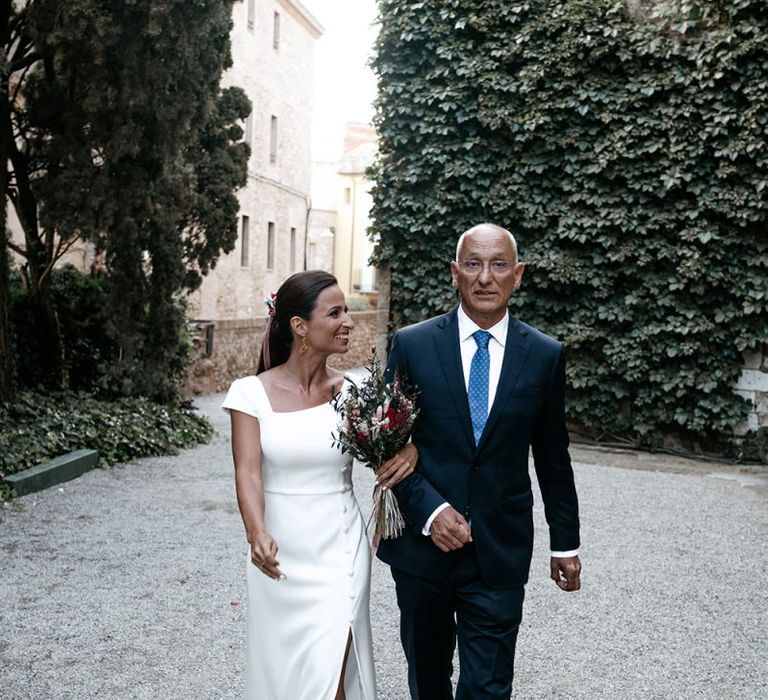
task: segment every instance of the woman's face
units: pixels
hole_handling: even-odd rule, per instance
[[[309,320],[306,324],[306,338],[310,349],[325,353],[347,353],[349,345],[349,335],[355,325],[347,311],[344,294],[337,284],[324,289],[318,296],[315,308]]]

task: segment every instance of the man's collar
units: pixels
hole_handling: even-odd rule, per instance
[[[461,342],[471,337],[474,332],[482,329],[466,314],[460,303],[457,310],[459,338]],[[509,314],[505,313],[502,319],[496,324],[487,330],[500,345],[504,347],[506,342],[509,322]]]

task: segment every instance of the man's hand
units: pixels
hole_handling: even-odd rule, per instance
[[[575,591],[580,589],[581,562],[577,555],[572,557],[551,557],[550,564],[551,574],[551,578],[562,591]]]
[[[382,465],[376,472],[376,477],[377,483],[385,489],[391,488],[414,471],[418,458],[418,450],[412,443],[408,443],[393,457],[382,464]]]
[[[431,525],[430,534],[432,541],[441,551],[446,552],[459,549],[472,540],[470,528],[464,517],[449,505],[437,514]]]

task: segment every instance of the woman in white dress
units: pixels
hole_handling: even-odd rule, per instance
[[[353,324],[334,276],[322,271],[306,271],[289,277],[274,296],[257,375],[238,379],[232,385],[222,407],[230,411],[237,497],[250,548],[247,570],[248,606],[247,698],[255,700],[375,700],[376,692],[369,611],[371,553],[363,519],[352,491],[351,458],[332,446],[331,435],[339,420],[329,399],[344,389],[344,375],[325,366],[330,354],[347,352]],[[417,456],[415,448],[409,446],[382,467],[377,480],[389,487],[413,471]]]

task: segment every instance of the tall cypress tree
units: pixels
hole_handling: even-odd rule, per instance
[[[251,109],[241,90],[219,91],[221,73],[231,63],[229,35],[233,0],[158,0],[154,2],[95,0],[77,0],[64,4],[50,0],[33,0],[24,9],[32,51],[40,57],[25,77],[23,104],[15,104],[22,146],[16,182],[29,179],[29,198],[17,198],[25,219],[27,277],[32,288],[44,277],[37,272],[53,264],[57,248],[78,237],[93,240],[103,255],[110,283],[109,316],[116,349],[111,388],[116,394],[147,394],[164,400],[174,394],[174,380],[183,367],[183,290],[198,283],[200,273],[212,267],[221,251],[231,250],[235,243],[237,203],[233,191],[245,183],[247,152],[238,123]],[[225,164],[216,183],[200,176],[208,162]],[[206,206],[213,210],[203,217],[198,212]]]

